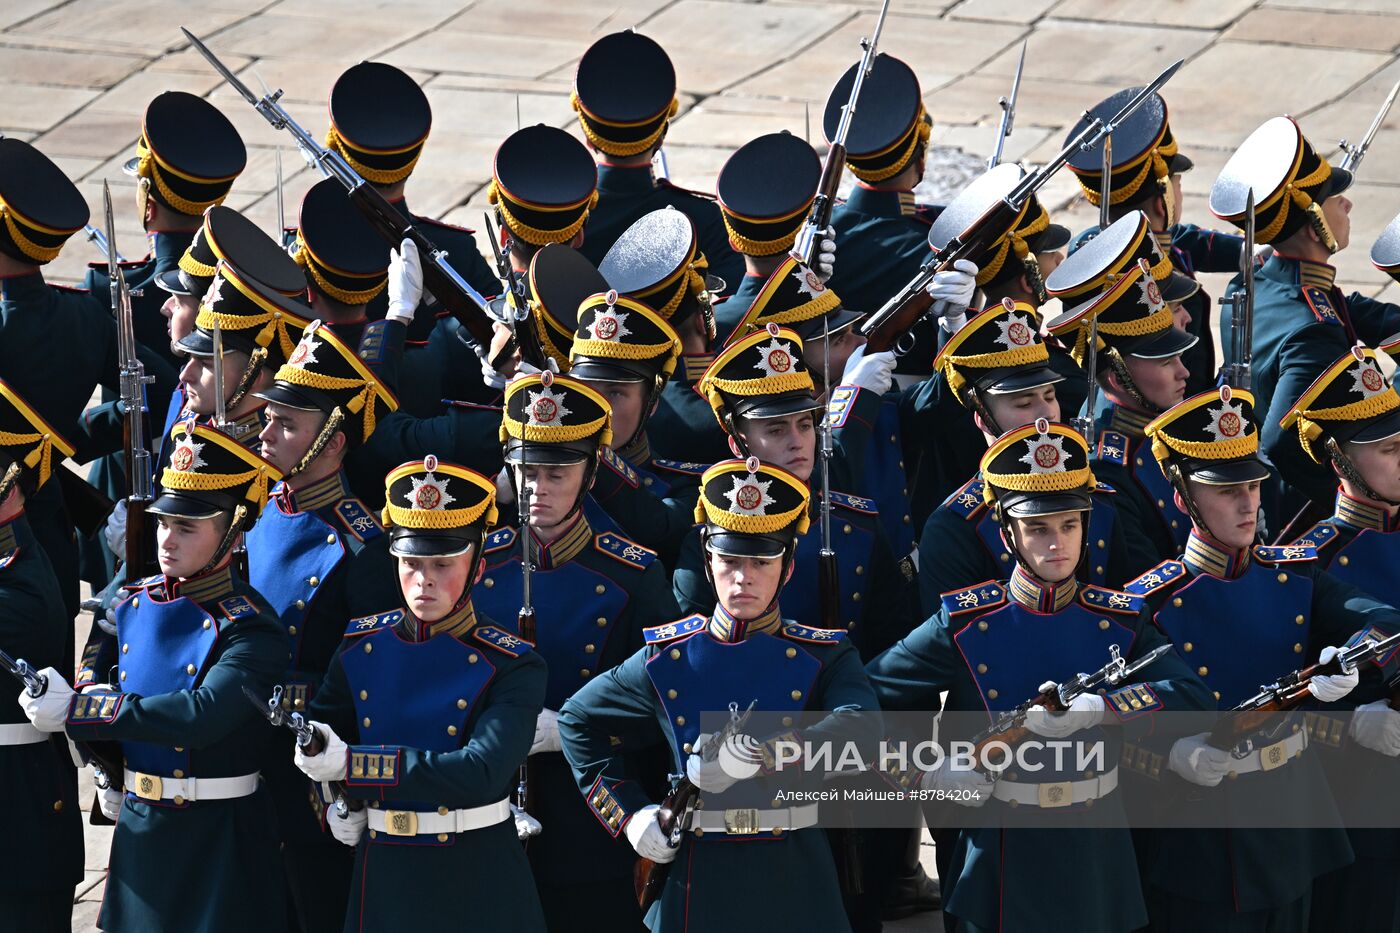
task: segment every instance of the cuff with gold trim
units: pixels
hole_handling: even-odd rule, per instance
[[[645,794],[635,782],[628,780],[611,782],[600,776],[589,789],[585,796],[587,806],[613,838],[618,836],[633,813],[650,803]]]
[[[1138,683],[1125,686],[1106,695],[1106,707],[1113,712],[1119,721],[1126,722],[1162,708],[1163,703],[1149,684]]]
[[[346,788],[361,787],[390,787],[398,785],[402,770],[402,748],[382,746],[350,746],[347,751]]]
[[[1122,747],[1121,762],[1124,769],[1136,775],[1160,782],[1163,773],[1167,768],[1167,757],[1141,745],[1125,742]]]
[[[64,726],[87,726],[111,723],[116,717],[125,697],[123,693],[95,693],[79,694],[72,697]]]

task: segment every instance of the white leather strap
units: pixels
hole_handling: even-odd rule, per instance
[[[238,798],[250,795],[258,789],[259,773],[232,777],[199,779],[191,777],[181,778],[155,776],[124,769],[124,785],[127,792],[139,798],[151,800],[176,800],[180,802],[189,802]]]
[[[774,809],[755,809],[739,808],[723,810],[712,810],[698,809],[692,812],[689,829],[693,832],[715,832],[733,835],[746,835],[777,830],[796,830],[816,825],[820,805],[808,804],[802,806]]]
[[[1285,765],[1308,746],[1308,734],[1306,729],[1301,729],[1276,743],[1255,749],[1243,758],[1231,760],[1229,771],[1235,774],[1244,774],[1273,769]]]
[[[37,744],[47,739],[47,734],[37,729],[31,723],[25,723],[0,725],[0,746],[11,746]]]
[[[375,808],[368,809],[368,828],[377,833],[382,832],[392,836],[430,835],[467,832],[493,826],[511,817],[509,800],[502,800],[497,802],[479,807],[444,811],[409,811]]]
[[[1018,805],[1051,808],[1083,803],[1103,797],[1114,791],[1118,784],[1118,768],[1116,767],[1095,778],[1075,781],[1053,782],[1015,782],[1003,779],[997,781],[992,791],[992,798]]]

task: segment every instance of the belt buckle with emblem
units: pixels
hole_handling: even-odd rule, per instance
[[[162,799],[163,783],[160,777],[152,775],[137,773],[134,777],[134,787],[130,788],[137,796],[145,800],[158,801]]]
[[[1261,770],[1270,771],[1281,767],[1288,762],[1289,757],[1285,746],[1287,739],[1262,748],[1258,751]]]
[[[1038,803],[1041,808],[1055,808],[1069,806],[1073,801],[1072,787],[1071,782],[1066,781],[1039,784],[1037,788],[1038,792]]]
[[[736,835],[752,835],[759,832],[758,810],[754,808],[733,808],[724,810],[725,830],[727,834]]]
[[[417,834],[417,813],[413,811],[385,810],[385,831],[392,836],[413,836]]]

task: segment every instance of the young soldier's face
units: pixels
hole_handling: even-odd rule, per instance
[[[1253,545],[1257,528],[1257,518],[1261,494],[1261,483],[1257,481],[1223,486],[1206,484],[1188,479],[1190,490],[1202,519],[1207,527],[1203,530],[1227,547],[1239,549]]]
[[[1056,392],[1056,386],[1052,384],[1018,392],[1003,394],[985,394],[981,397],[989,412],[1002,432],[1012,431],[1033,423],[1041,417],[1053,423],[1060,421],[1061,411]]]
[[[517,486],[523,485],[530,495],[530,521],[537,529],[549,529],[557,526],[565,520],[581,492],[586,471],[586,463],[580,462],[563,465],[527,465],[524,471],[524,484],[520,480],[520,472],[517,466]]]
[[[408,608],[421,621],[431,623],[436,622],[447,616],[457,604],[469,584],[474,562],[475,548],[463,554],[447,557],[398,557],[397,562],[399,584]]]
[[[1050,583],[1057,584],[1068,579],[1073,575],[1081,557],[1084,531],[1084,520],[1082,512],[1067,512],[1040,517],[1012,519],[1012,533],[1021,557],[1037,577]]]
[[[1353,203],[1344,195],[1335,195],[1326,199],[1322,205],[1323,214],[1337,243],[1338,253],[1349,245],[1350,224],[1349,214]]]
[[[1186,391],[1188,371],[1179,355],[1163,359],[1144,359],[1125,354],[1123,358],[1126,368],[1144,398],[1159,411],[1165,411],[1183,400]]]
[[[1037,253],[1035,258],[1043,281],[1049,277],[1065,259],[1065,252],[1060,250]]]
[[[160,311],[167,321],[172,346],[193,331],[198,310],[199,302],[198,296],[191,296],[171,294],[162,305]]]
[[[208,417],[215,413],[218,394],[215,384],[212,358],[190,356],[180,373],[179,381],[185,387],[188,408],[201,416]],[[224,354],[223,377],[223,397],[226,401],[236,386],[249,361],[249,355],[240,351],[225,350]]]
[[[285,474],[290,472],[302,459],[310,449],[320,431],[326,416],[321,411],[306,411],[275,403],[269,402],[265,410],[267,422],[259,436],[261,455]]]
[[[756,618],[774,601],[780,585],[783,563],[781,558],[762,558],[731,556],[712,552],[707,554],[713,577],[717,598],[724,610],[737,620],[744,621]]]
[[[615,443],[624,443],[633,437],[648,413],[644,411],[648,394],[648,385],[640,382],[591,382],[590,385],[609,402],[612,410],[612,427]]]
[[[1359,444],[1350,442],[1343,445],[1344,451],[1351,460],[1367,484],[1377,495],[1392,501],[1400,501],[1400,434],[1374,443]]]
[[[213,559],[226,528],[227,518],[218,516],[207,519],[196,519],[158,515],[157,538],[157,557],[162,574],[175,578],[187,578],[198,574]]]
[[[806,483],[814,470],[815,442],[814,412],[807,411],[779,417],[737,420],[739,431],[750,453],[762,462],[786,469]]]

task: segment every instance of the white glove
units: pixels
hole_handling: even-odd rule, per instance
[[[945,757],[935,769],[924,773],[919,784],[923,790],[939,792],[950,795],[946,798],[959,805],[976,808],[984,805],[989,800],[996,781],[994,777],[974,768],[953,768],[950,760]]]
[[[1263,244],[1253,246],[1253,260],[1256,264],[1261,265],[1267,262],[1274,254],[1275,250],[1273,244]]]
[[[507,376],[490,366],[489,362],[482,360],[480,366],[483,383],[487,386],[498,391],[504,389],[510,379]]]
[[[367,828],[368,816],[368,810],[363,808],[359,810],[347,810],[344,816],[334,809],[326,816],[326,821],[331,833],[335,839],[345,845],[353,848],[357,845]]]
[[[512,803],[510,805],[518,838],[522,841],[540,834],[543,828],[540,822],[523,809]]]
[[[840,385],[855,385],[873,392],[877,395],[884,395],[891,386],[897,359],[892,351],[877,352],[867,355],[863,344],[855,350],[847,360],[841,379]]]
[[[1345,697],[1357,686],[1359,679],[1359,671],[1355,669],[1349,674],[1323,675],[1314,676],[1309,683],[1308,690],[1314,697],[1323,702],[1335,702]],[[1329,646],[1322,649],[1319,656],[1319,664],[1329,663],[1337,654],[1339,649]]]
[[[411,239],[405,238],[397,250],[391,249],[387,288],[389,297],[386,319],[407,324],[413,320],[423,295],[423,274],[417,246]]]
[[[1033,705],[1027,713],[1025,724],[1028,729],[1040,736],[1056,739],[1066,737],[1078,731],[1096,726],[1102,722],[1105,709],[1104,698],[1096,693],[1083,693],[1072,700],[1067,710],[1061,713],[1051,712],[1039,705]],[[1054,682],[1047,682],[1039,687],[1042,692],[1055,686]]]
[[[110,786],[99,790],[98,801],[100,810],[106,818],[113,821],[117,820],[122,807],[122,803],[125,795],[117,789]]]
[[[931,312],[941,319],[947,319],[943,329],[954,332],[961,327],[975,292],[978,267],[969,260],[957,260],[952,268],[936,273],[926,290],[934,302]]]
[[[508,467],[503,467],[494,479],[494,483],[496,491],[496,505],[501,506],[508,506],[514,503],[516,498],[515,490]]]
[[[47,688],[44,693],[37,697],[30,696],[27,690],[21,690],[18,700],[26,715],[37,729],[44,732],[61,732],[64,728],[74,691],[65,678],[55,668],[47,667],[38,673],[47,679]]]
[[[115,507],[108,517],[103,532],[105,542],[112,553],[119,556],[125,553],[128,507],[127,501],[123,498],[118,500]]]
[[[1350,736],[1360,745],[1390,757],[1400,756],[1400,712],[1391,708],[1388,701],[1382,700],[1358,706],[1354,712],[1349,729]]]
[[[557,722],[558,712],[545,708],[537,716],[534,738],[529,754],[561,751],[561,745]]]
[[[522,359],[517,366],[516,374],[531,375],[537,374],[543,371],[527,361]],[[552,357],[546,357],[546,363],[547,369],[556,375],[560,372],[557,361]]]
[[[348,750],[347,744],[326,724],[312,721],[308,724],[324,738],[324,749],[320,754],[312,756],[304,755],[301,747],[297,746],[294,752],[294,764],[313,781],[324,782],[340,781],[345,779],[347,769],[346,762]]]
[[[829,226],[826,230],[822,232],[815,258],[816,271],[820,280],[824,283],[828,281],[833,274],[836,255],[835,231],[833,226]]]
[[[722,793],[734,784],[737,779],[724,771],[718,757],[714,761],[706,762],[699,754],[690,754],[686,764],[686,773],[691,783],[706,793]]]
[[[675,859],[679,849],[671,848],[657,821],[659,805],[652,804],[636,811],[623,829],[629,842],[640,856],[658,864],[666,864]]]
[[[1213,787],[1219,784],[1229,770],[1230,752],[1213,747],[1206,742],[1209,732],[1180,738],[1173,744],[1168,761],[1170,769],[1188,781],[1201,786]]]

